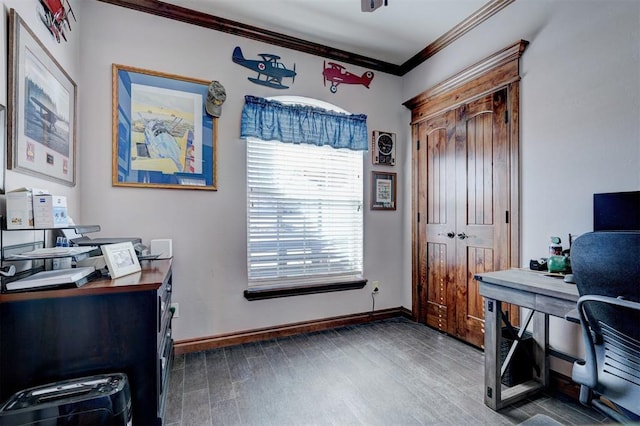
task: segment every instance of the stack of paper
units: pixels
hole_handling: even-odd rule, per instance
[[[45,271],[37,273],[22,279],[7,283],[5,288],[9,291],[14,290],[19,290],[68,284],[75,284],[78,286],[84,284],[86,277],[96,269],[92,266],[85,267]]]
[[[19,260],[29,259],[50,258],[70,256],[77,256],[97,249],[97,246],[85,246],[81,247],[58,247],[42,248],[27,252],[15,255],[9,256],[4,260],[10,260],[21,259]]]

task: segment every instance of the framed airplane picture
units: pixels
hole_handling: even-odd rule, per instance
[[[7,121],[8,131],[7,168],[44,178],[70,186],[75,186],[76,154],[76,111],[77,87],[75,83],[35,36],[16,12],[11,8],[9,24],[9,49],[8,96],[10,117]]]
[[[216,173],[216,156],[217,118],[206,113],[206,102],[210,81],[201,80],[121,65],[112,64],[112,186],[210,190],[217,190]]]

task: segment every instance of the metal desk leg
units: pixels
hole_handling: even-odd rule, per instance
[[[499,352],[501,335],[501,302],[494,299],[485,298],[485,388],[484,403],[493,410],[497,410],[502,407],[501,394],[501,361]]]

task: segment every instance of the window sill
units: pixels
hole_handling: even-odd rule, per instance
[[[323,284],[319,284],[307,286],[290,286],[262,288],[250,288],[244,291],[244,296],[248,301],[303,295],[350,290],[362,289],[367,283],[366,279],[339,283]]]

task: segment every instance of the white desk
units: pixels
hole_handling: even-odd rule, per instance
[[[575,284],[567,284],[560,278],[547,276],[543,273],[524,269],[512,269],[479,274],[474,277],[479,283],[479,292],[485,299],[485,391],[484,400],[486,405],[496,410],[526,397],[547,386],[549,381],[548,342],[548,315],[562,317],[575,308],[579,295]],[[501,369],[503,368],[500,353],[502,324],[501,311],[503,302],[510,303],[532,310],[534,348],[533,355],[535,362],[539,367],[539,375],[530,381],[508,388],[501,389]]]

